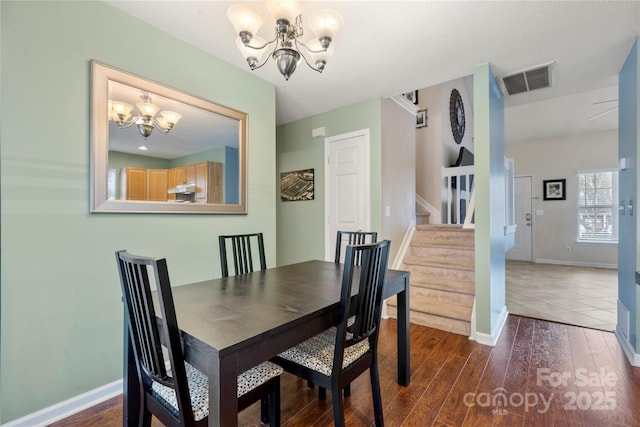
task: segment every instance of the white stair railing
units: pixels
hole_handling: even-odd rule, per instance
[[[467,215],[470,211],[471,196],[473,192],[474,170],[474,165],[469,166],[463,166],[442,168],[442,176],[444,183],[445,194],[446,194],[443,213],[444,213],[444,224],[463,224]]]

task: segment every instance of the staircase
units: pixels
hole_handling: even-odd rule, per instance
[[[405,258],[401,269],[411,271],[410,310],[410,322],[463,335],[469,336],[471,327],[470,323],[475,296],[475,271],[474,230],[463,229],[461,225],[426,225],[417,225],[411,244],[410,254]],[[397,304],[395,297],[387,300],[389,317],[397,317]]]

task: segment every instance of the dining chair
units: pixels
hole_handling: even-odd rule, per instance
[[[335,250],[335,263],[340,263],[341,261],[342,246],[357,245],[369,243],[373,243],[377,241],[377,232],[349,231],[337,231],[337,234]],[[324,388],[320,386],[319,393],[321,398],[324,398],[326,392]],[[306,386],[310,389],[314,389],[314,385],[312,381],[308,381]],[[350,395],[350,388],[348,385],[345,390],[345,395]],[[360,265],[360,259],[356,257],[355,264]],[[346,237],[345,241],[343,243],[343,237]]]
[[[138,425],[150,427],[153,414],[166,426],[203,426],[207,424],[209,409],[208,380],[207,376],[185,361],[166,262],[165,258],[152,258],[133,255],[125,251],[117,251],[116,255],[120,276],[130,341],[132,345],[140,387],[140,409]],[[269,422],[271,426],[280,426],[280,375],[283,369],[271,362],[263,362],[238,376],[238,406],[240,411],[257,401],[261,400],[261,416],[263,423]],[[157,319],[154,305],[150,277],[154,277],[158,306],[162,319]]]
[[[335,255],[335,263],[341,263],[341,257],[342,247],[348,245],[360,245],[369,243],[373,243],[377,241],[377,232],[349,231],[337,231]],[[356,265],[360,265],[360,261],[358,258]]]
[[[331,390],[335,426],[344,426],[344,402],[342,392],[359,376],[368,369],[370,373],[375,420],[376,426],[383,426],[383,417],[377,357],[377,345],[381,315],[383,288],[386,277],[390,244],[389,240],[377,243],[346,247],[345,260],[343,271],[338,324],[279,354],[273,361],[292,374],[318,385],[321,389],[321,398],[326,398],[325,389]],[[352,298],[353,281],[357,281],[358,293]],[[358,267],[354,262],[359,255],[362,264]]]
[[[263,237],[263,233],[255,233],[251,234],[229,235],[219,235],[219,245],[222,277],[229,277],[228,259],[228,255],[227,251],[231,252],[233,259],[233,264],[235,275],[244,274],[254,271],[254,261],[259,264],[261,270],[266,270],[266,263]],[[227,249],[227,242],[231,243],[229,249]]]

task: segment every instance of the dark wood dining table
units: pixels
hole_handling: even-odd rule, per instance
[[[246,274],[204,281],[172,288],[177,318],[184,342],[185,359],[209,377],[209,426],[237,427],[237,375],[337,323],[343,264],[323,261],[309,261]],[[383,293],[385,298],[396,295],[398,300],[397,318],[398,383],[406,387],[410,382],[409,312],[409,272],[389,269]],[[123,426],[136,426],[140,403],[140,387],[129,340],[125,338],[124,397],[124,409]],[[130,336],[125,328],[125,337]]]

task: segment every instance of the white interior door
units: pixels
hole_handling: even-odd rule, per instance
[[[517,226],[514,245],[506,254],[506,258],[512,260],[527,261],[532,262],[532,239],[533,223],[532,200],[532,176],[522,176],[514,178],[515,194],[515,219]]]
[[[325,154],[327,165],[325,176],[325,210],[326,216],[325,239],[325,260],[334,261],[336,232],[339,230],[344,231],[355,231],[359,230],[368,231],[370,226],[370,196],[369,173],[369,129],[358,131],[331,137],[325,139]]]

